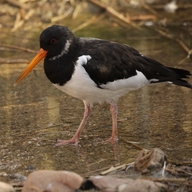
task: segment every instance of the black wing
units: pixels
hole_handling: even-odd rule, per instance
[[[79,56],[84,55],[90,55],[91,57],[87,64],[84,64],[83,66],[89,75],[92,80],[98,85],[105,84],[109,82],[113,82],[115,80],[127,78],[131,77],[136,75],[138,71],[142,72],[148,80],[152,83],[162,82],[169,81],[175,84],[192,88],[192,86],[186,81],[181,78],[186,78],[191,75],[189,71],[181,69],[177,69],[169,67],[163,65],[157,61],[148,57],[142,55],[136,50],[128,45],[124,45],[113,42],[103,40],[95,39],[84,39],[84,43],[82,43],[82,47],[80,49]]]

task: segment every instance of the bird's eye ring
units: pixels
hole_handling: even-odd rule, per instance
[[[52,44],[56,43],[57,41],[58,40],[54,38],[50,40],[49,43]]]

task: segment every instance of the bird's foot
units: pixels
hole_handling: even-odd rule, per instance
[[[118,141],[118,137],[116,136],[111,136],[110,138],[106,140],[106,142],[110,142],[112,144],[116,144]]]
[[[61,140],[57,139],[57,144],[56,142],[55,146],[60,146],[69,145],[73,145],[77,146],[78,144],[78,140],[71,138],[73,139],[67,140]]]

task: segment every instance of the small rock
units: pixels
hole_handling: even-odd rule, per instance
[[[0,192],[15,192],[14,188],[9,184],[2,182],[0,182]]]
[[[5,172],[0,172],[0,176],[8,177],[7,176],[9,175]]]
[[[73,172],[65,171],[42,170],[41,170],[37,171],[35,171],[30,174],[27,178],[24,184],[24,186],[22,190],[22,192],[33,192],[34,190],[39,191],[59,192],[64,192],[62,191],[69,192],[74,192],[78,189],[79,189],[83,181],[83,178],[79,175]]]
[[[166,186],[160,183],[144,179],[138,179],[134,180],[134,179],[117,178],[109,176],[92,176],[86,181],[82,184],[81,189],[86,190],[92,189],[95,188],[100,190],[103,192],[142,192],[165,192],[167,191]]]
[[[131,182],[134,180],[130,179],[121,179],[109,176],[92,176],[86,181],[85,181],[81,187],[81,189],[86,190],[94,188],[101,190],[103,192],[113,192],[117,191],[117,190],[120,185],[132,183]]]
[[[143,179],[137,179],[132,182],[128,184],[123,184],[118,187],[118,192],[142,192],[140,191],[145,192],[166,192],[167,190],[165,186],[166,185],[160,184],[162,183],[154,182],[149,180]]]
[[[16,174],[10,174],[9,177],[14,180],[16,181],[14,182],[24,182],[26,179],[27,178],[23,175],[19,173],[14,173]]]

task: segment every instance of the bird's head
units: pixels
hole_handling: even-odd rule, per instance
[[[46,29],[41,33],[39,41],[40,41],[40,49],[39,51],[33,59],[28,65],[16,81],[14,85],[17,85],[21,80],[25,78],[30,71],[44,58],[51,60],[55,60],[65,54],[67,54],[70,48],[71,43],[75,38],[72,32],[66,27],[64,26],[54,25],[50,27],[49,27]]]

